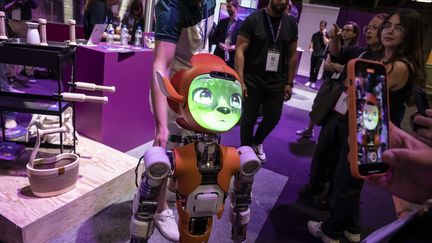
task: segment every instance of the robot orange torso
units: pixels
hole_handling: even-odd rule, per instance
[[[238,122],[241,112],[241,88],[238,75],[219,58],[208,54],[200,54],[192,57],[191,62],[192,68],[188,70],[183,70],[176,73],[170,81],[177,94],[173,93],[167,95],[170,107],[180,115],[176,122],[183,128],[197,132],[198,138],[192,139],[192,143],[173,149],[174,178],[176,182],[177,202],[177,208],[180,220],[179,225],[182,241],[187,242],[197,241],[198,242],[207,241],[211,230],[212,218],[207,216],[217,215],[221,218],[224,207],[224,203],[229,187],[232,176],[240,170],[240,162],[237,150],[235,148],[219,145],[216,133],[228,131]],[[191,224],[204,224],[206,228],[191,229],[190,225],[193,220],[203,220],[208,222],[199,222]],[[162,79],[159,85],[169,86],[166,79]]]
[[[187,138],[180,138],[186,140],[186,145],[173,148],[170,159],[162,147],[152,147],[144,155],[145,172],[142,176],[142,181],[134,199],[134,211],[131,221],[131,242],[146,242],[153,232],[153,216],[156,210],[156,198],[169,171],[173,170],[173,177],[176,183],[176,204],[179,215],[179,224],[180,242],[207,242],[211,231],[213,215],[222,216],[225,199],[229,194],[230,200],[230,218],[232,226],[232,240],[239,243],[246,239],[246,231],[250,216],[251,193],[254,176],[260,168],[260,163],[253,150],[247,146],[236,148],[219,145],[219,134],[227,131],[237,124],[241,115],[242,90],[237,73],[218,57],[210,54],[197,54],[191,58],[191,69],[179,71],[169,80],[157,71],[156,76],[159,87],[163,94],[167,96],[169,105],[179,116],[176,120],[177,124],[188,130],[196,132],[196,134]],[[234,180],[230,189],[231,179],[234,175]]]

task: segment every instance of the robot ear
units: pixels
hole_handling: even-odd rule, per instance
[[[173,100],[179,103],[182,103],[184,100],[184,96],[180,95],[174,88],[168,79],[164,76],[158,71],[156,71],[156,74],[155,74],[158,85],[164,95]]]

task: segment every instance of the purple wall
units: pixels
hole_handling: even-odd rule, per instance
[[[49,22],[48,24],[47,22],[47,40],[50,41],[55,41],[62,42],[69,39],[69,25],[60,23],[53,23]],[[83,26],[79,25],[76,25],[76,39],[83,39],[84,37],[84,31]]]
[[[101,42],[96,46],[78,46],[76,52],[76,81],[95,83],[99,85],[116,86],[116,93],[111,93],[105,92],[103,94],[109,98],[109,102],[104,105],[96,103],[85,102],[76,104],[76,128],[78,133],[116,149],[124,152],[134,148],[150,141],[154,138],[154,130],[155,126],[152,112],[150,110],[149,98],[150,86],[152,75],[153,51],[149,50],[140,50],[128,53],[121,53],[110,50],[108,46]],[[79,92],[91,95],[103,95],[102,92],[89,92],[80,90]]]

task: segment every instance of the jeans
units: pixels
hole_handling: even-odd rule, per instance
[[[350,233],[359,234],[361,230],[360,227],[360,214],[359,210],[360,196],[364,180],[353,177],[350,170],[350,165],[347,159],[349,148],[347,138],[348,140],[348,122],[346,118],[339,118],[336,122],[336,128],[338,131],[338,142],[340,143],[339,156],[333,179],[333,192],[330,198],[330,216],[323,224],[321,228],[326,235],[336,239],[339,235],[345,231],[349,231]]]

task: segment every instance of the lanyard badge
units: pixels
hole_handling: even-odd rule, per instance
[[[282,19],[279,23],[278,30],[276,34],[277,35],[275,35],[272,23],[268,13],[266,9],[266,14],[268,22],[272,36],[273,44],[273,50],[269,50],[267,56],[266,67],[266,71],[277,72],[279,64],[280,55],[279,51],[276,50],[276,42],[279,36],[280,32],[281,25]]]
[[[280,53],[276,51],[268,51],[266,65],[266,71],[270,71],[275,72],[278,70],[279,59],[280,57]]]

